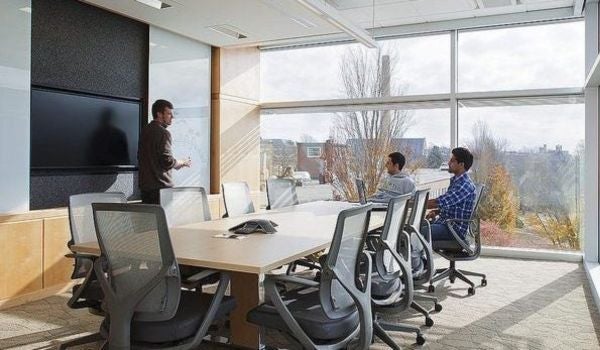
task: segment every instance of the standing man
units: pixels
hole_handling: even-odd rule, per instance
[[[427,204],[428,209],[435,209],[427,214],[427,219],[434,219],[431,225],[432,240],[434,249],[436,246],[436,241],[454,241],[454,237],[447,227],[446,222],[449,219],[461,219],[468,220],[472,212],[476,195],[476,186],[470,178],[467,172],[471,167],[473,163],[473,155],[465,148],[460,147],[452,150],[452,156],[448,163],[448,171],[454,175],[450,180],[450,184],[446,193],[435,199],[430,199]],[[464,239],[468,229],[468,223],[467,222],[456,223],[453,227],[460,237]]]
[[[406,162],[404,155],[399,152],[393,152],[387,156],[385,165],[388,175],[384,180],[375,195],[369,198],[367,201],[383,203],[388,203],[391,198],[413,193],[415,192],[416,188],[415,184],[411,177],[401,171],[402,170]]]
[[[178,170],[182,168],[191,166],[191,159],[178,160],[173,157],[171,148],[172,142],[170,133],[166,128],[171,125],[173,117],[173,106],[169,101],[158,99],[152,106],[152,112],[153,120],[142,129],[139,145],[138,153],[139,169],[139,184],[141,192],[142,203],[149,204],[160,204],[159,192],[161,188],[168,188],[174,186],[171,173],[171,169]]]

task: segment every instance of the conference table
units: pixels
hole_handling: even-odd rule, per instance
[[[179,264],[213,269],[227,272],[231,279],[230,292],[238,304],[230,316],[231,342],[236,347],[256,349],[261,345],[259,328],[246,321],[246,313],[261,302],[260,276],[300,258],[330,247],[339,212],[357,205],[353,203],[329,201],[317,201],[279,209],[258,212],[241,216],[201,222],[169,228],[174,253]],[[214,237],[228,232],[229,228],[251,219],[268,219],[278,224],[276,234],[253,233],[241,239],[220,238]],[[97,242],[89,242],[71,246],[74,251],[82,253],[100,254]],[[369,229],[374,229],[383,225],[385,212],[372,212]]]

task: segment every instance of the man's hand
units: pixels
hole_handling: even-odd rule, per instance
[[[177,160],[177,162],[174,168],[177,170],[178,170],[184,167],[191,167],[191,159],[188,157],[187,159]]]
[[[426,215],[426,219],[429,220],[435,219],[435,218],[438,214],[438,210],[433,210],[429,211]]]

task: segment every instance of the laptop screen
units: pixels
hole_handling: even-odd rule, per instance
[[[367,203],[366,192],[366,190],[364,182],[362,179],[357,178],[355,181],[356,183],[359,200],[359,203],[364,205],[365,204]]]

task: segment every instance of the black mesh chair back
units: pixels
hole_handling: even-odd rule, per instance
[[[359,203],[364,204],[368,203],[367,202],[366,187],[364,181],[364,180],[358,178],[354,180],[356,185],[359,202]]]
[[[68,243],[69,247],[74,244],[97,241],[92,210],[92,203],[126,203],[127,201],[125,194],[118,192],[109,192],[105,193],[89,193],[73,195],[69,197],[69,205],[68,210],[71,235],[71,241]],[[74,279],[85,277],[92,268],[92,261],[89,259],[84,259],[75,257],[75,265],[73,273],[71,277]]]
[[[222,193],[226,212],[225,217],[232,217],[255,212],[255,209],[250,194],[249,188],[246,182],[230,182],[222,184]]]
[[[110,284],[111,297],[109,301],[119,303],[125,309],[131,306],[137,319],[150,320],[169,320],[175,313],[179,300],[180,281],[178,268],[171,244],[165,215],[161,206],[94,203],[93,208],[97,234],[102,254],[109,266],[108,277]]]
[[[413,203],[411,210],[410,218],[408,219],[408,223],[414,227],[420,228],[425,219],[427,207],[427,202],[429,198],[430,194],[430,189],[423,189],[415,192]]]
[[[299,203],[297,195],[296,190],[295,180],[289,179],[267,179],[266,183],[267,195],[268,204],[267,209],[274,209],[296,205],[300,204]]]
[[[101,255],[94,265],[94,270],[106,295],[105,303],[109,321],[102,324],[104,329],[108,328],[108,348],[113,349],[129,349],[134,344],[146,344],[138,348],[154,348],[160,344],[160,347],[179,350],[196,348],[200,344],[214,319],[223,319],[235,306],[235,300],[224,295],[229,283],[229,277],[222,273],[215,293],[211,296],[196,292],[181,290],[180,274],[171,243],[165,215],[162,207],[154,205],[137,205],[94,203],[93,208],[96,228]],[[204,270],[206,276],[219,272]]]
[[[381,239],[386,242],[393,249],[398,251],[401,233],[405,224],[408,208],[408,202],[412,195],[408,194],[390,199],[383,228],[381,235]],[[398,262],[394,258],[389,250],[379,250],[376,255],[376,259],[375,263],[380,274],[391,275],[397,275],[400,269]]]
[[[479,256],[481,251],[480,221],[479,222],[478,211],[479,205],[486,185],[476,185],[474,205],[469,220],[469,228],[465,237],[466,243],[468,244],[473,256]]]
[[[362,318],[365,314],[370,317],[370,278],[359,285],[361,257],[366,256],[363,251],[369,224],[371,204],[359,207],[344,210],[339,214],[331,246],[324,265],[321,280],[320,294],[321,304],[326,315],[332,319],[338,318],[354,308],[358,308]],[[360,330],[364,332],[373,330]],[[361,325],[364,324],[361,318]],[[368,335],[363,333],[363,337]]]
[[[210,221],[211,217],[207,195],[204,187],[178,187],[176,188],[165,188],[160,190],[160,203],[166,214],[168,226],[172,227],[190,224],[205,221]]]
[[[411,213],[406,230],[418,240],[418,242],[422,248],[421,252],[425,254],[426,263],[421,274],[413,276],[415,284],[420,285],[430,281],[435,271],[430,224],[426,219],[427,203],[429,199],[430,189],[417,190],[414,195],[412,204]]]
[[[252,310],[248,315],[249,321],[260,326],[278,330],[297,347],[305,349],[330,350],[345,348],[359,336],[354,348],[365,350],[369,348],[373,332],[370,296],[372,266],[370,256],[363,252],[370,215],[371,204],[341,211],[338,217],[330,249],[322,264],[322,275],[319,282],[291,275],[267,275],[264,284],[267,302]],[[303,287],[282,292],[278,286],[280,282],[297,284]]]

